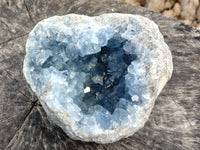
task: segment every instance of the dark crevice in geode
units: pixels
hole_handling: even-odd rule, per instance
[[[125,52],[122,47],[113,48],[105,47],[107,46],[103,47],[99,53],[97,53],[89,56],[85,56],[86,58],[93,57],[97,58],[97,61],[95,66],[88,72],[89,74],[84,84],[84,88],[90,87],[90,92],[86,93],[83,93],[82,100],[82,105],[85,106],[85,110],[86,110],[91,106],[96,105],[100,105],[104,107],[106,109],[112,114],[113,113],[120,98],[125,98],[129,100],[131,100],[131,98],[127,90],[125,90],[126,86],[125,85],[125,74],[127,74],[127,68],[130,64],[134,59],[135,61],[136,57],[135,55],[125,54]],[[102,80],[96,84],[94,79],[92,78],[96,76]],[[82,72],[85,69],[83,68]]]
[[[86,74],[86,79],[84,83],[84,89],[89,88],[89,91],[86,92],[82,91],[79,97],[82,100],[78,102],[74,101],[82,110],[86,115],[91,107],[91,106],[100,105],[106,109],[112,114],[117,106],[118,101],[122,98],[124,98],[129,101],[131,101],[131,97],[128,93],[128,90],[125,84],[125,76],[127,73],[127,68],[131,62],[137,59],[136,55],[132,54],[127,54],[123,48],[123,46],[128,40],[122,39],[119,35],[114,37],[108,41],[108,43],[106,46],[102,47],[100,52],[93,54],[87,55],[83,57],[79,56],[72,60],[70,60],[64,63],[62,59],[58,56],[51,56],[46,60],[42,66],[43,68],[47,68],[53,66],[59,70],[62,71],[72,66],[75,66],[74,72],[80,73],[83,72]]]

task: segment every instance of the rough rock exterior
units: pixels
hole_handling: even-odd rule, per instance
[[[95,17],[91,17],[72,14],[64,16],[57,16],[46,19],[38,23],[29,35],[26,47],[26,54],[23,71],[27,81],[33,90],[37,95],[40,101],[50,118],[66,132],[71,138],[86,141],[94,141],[100,143],[110,143],[131,135],[144,126],[144,124],[148,119],[155,100],[168,80],[171,78],[173,68],[171,54],[156,24],[145,17],[127,14],[116,14],[106,14]]]

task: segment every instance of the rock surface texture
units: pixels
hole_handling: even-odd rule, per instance
[[[46,19],[38,23],[30,33],[26,45],[26,55],[23,70],[27,81],[38,97],[43,107],[51,119],[67,133],[71,138],[84,141],[94,141],[100,143],[110,143],[131,135],[144,126],[144,124],[148,119],[155,100],[168,80],[171,78],[173,68],[171,52],[165,43],[164,39],[157,26],[154,22],[144,17],[136,15],[114,13],[112,14],[106,14],[94,17],[72,14],[64,16],[57,16]]]
[[[141,6],[145,7],[154,11],[162,13],[167,16],[172,17],[179,19],[189,25],[192,25],[200,29],[200,5],[199,0],[123,0],[126,2],[130,3],[134,5]]]
[[[5,150],[45,150],[53,149],[66,150],[117,150],[115,149],[124,150],[150,150],[154,149],[177,150],[199,149],[200,145],[200,112],[199,114],[200,106],[200,74],[200,41],[200,31],[175,19],[167,17],[144,8],[134,6],[121,1],[116,0],[112,1],[108,0],[48,0],[50,1],[42,0],[12,0],[4,0],[0,2],[0,99],[0,149]],[[172,53],[174,70],[171,79],[166,85],[156,100],[149,119],[142,129],[141,129],[132,136],[111,144],[99,144],[92,142],[85,142],[73,140],[66,135],[61,128],[49,121],[45,112],[24,78],[22,70],[23,66],[23,61],[26,53],[25,50],[26,41],[30,32],[38,21],[56,15],[64,15],[72,13],[89,15],[90,16],[96,16],[105,13],[113,13],[113,12],[134,14],[144,16],[156,22],[161,32],[164,36],[164,39]]]

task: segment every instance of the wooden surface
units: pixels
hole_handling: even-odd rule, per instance
[[[61,150],[69,150],[78,149],[83,150],[87,149],[92,150],[112,150],[142,149],[146,150],[159,149],[173,150],[177,149],[186,150],[191,149],[200,150],[200,31],[199,31],[176,20],[153,12],[146,9],[133,6],[117,0],[24,0],[0,0],[0,149],[27,150],[41,150],[45,149],[50,150],[56,149]],[[115,12],[137,14],[148,17],[157,23],[164,37],[172,52],[173,56],[174,70],[172,78],[165,87],[158,98],[151,114],[149,120],[141,130],[129,138],[121,140],[115,143],[103,145],[94,143],[86,143],[79,141],[75,141],[68,138],[60,128],[49,122],[45,113],[34,94],[26,82],[22,72],[23,61],[25,54],[25,44],[28,34],[37,22],[45,18],[55,15],[64,15],[70,13],[84,14],[93,16],[110,12]]]

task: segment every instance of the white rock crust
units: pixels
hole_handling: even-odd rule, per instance
[[[34,28],[29,35],[26,47],[26,51],[27,53],[25,58],[23,71],[26,78],[34,92],[37,94],[42,105],[50,119],[64,130],[67,134],[67,135],[76,140],[89,141],[93,141],[99,143],[111,143],[132,135],[137,131],[142,128],[148,119],[157,97],[166,83],[171,77],[173,69],[171,52],[166,44],[162,35],[159,30],[158,26],[152,21],[144,17],[136,15],[112,13],[114,14],[104,14],[99,16],[91,17],[81,15],[71,14],[64,16],[56,16],[40,21]],[[142,96],[145,101],[142,105],[129,106],[127,111],[134,114],[135,119],[131,118],[130,120],[126,120],[123,126],[115,125],[113,122],[109,129],[102,129],[99,125],[95,123],[95,117],[88,117],[87,121],[95,124],[88,127],[84,125],[79,124],[80,119],[84,117],[87,118],[85,114],[81,113],[81,109],[75,104],[73,104],[73,99],[68,99],[68,105],[63,108],[59,102],[59,100],[54,99],[52,92],[53,84],[68,84],[63,82],[62,75],[59,79],[54,77],[54,69],[50,72],[46,72],[47,79],[48,79],[39,91],[36,85],[33,81],[32,72],[33,68],[30,68],[30,61],[31,55],[30,51],[34,50],[30,48],[38,46],[37,40],[32,40],[35,38],[35,34],[42,34],[42,28],[46,28],[50,23],[55,22],[56,25],[63,20],[70,20],[70,23],[75,25],[84,22],[93,22],[101,26],[109,26],[113,28],[122,24],[127,23],[133,20],[138,25],[130,24],[131,27],[140,28],[140,32],[136,35],[122,34],[122,37],[126,39],[130,39],[131,44],[135,46],[134,53],[138,55],[138,60],[132,62],[128,68],[128,74],[126,77],[137,74],[139,84],[140,74],[145,77],[142,81],[147,87],[147,92],[142,94]],[[62,24],[58,25],[58,31],[68,32]],[[138,97],[133,95],[133,101],[137,101]],[[134,85],[130,82],[129,88]],[[71,118],[72,115],[75,118]]]

